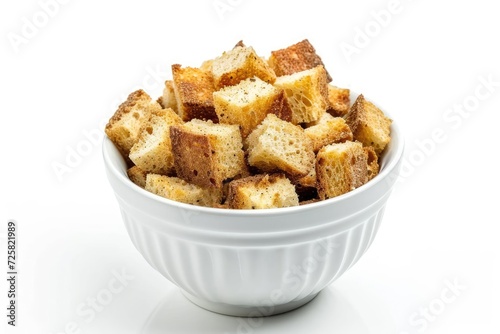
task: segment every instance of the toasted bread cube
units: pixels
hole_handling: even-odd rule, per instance
[[[187,67],[183,68],[178,64],[174,64],[172,67],[173,83],[176,101],[177,101],[177,111],[182,120],[189,121],[192,119],[210,120],[218,122],[213,103],[213,94],[214,90],[213,81],[211,74],[198,68]]]
[[[358,96],[349,112],[345,117],[346,121],[353,133],[354,139],[361,142],[365,146],[371,146],[379,156],[390,141],[390,128],[392,120],[385,116],[383,112],[372,103],[366,100],[362,94]]]
[[[322,200],[338,196],[348,192],[366,183],[368,179],[367,172],[367,155],[361,143],[348,141],[349,142],[328,145],[322,148],[318,153],[316,159],[317,186],[319,198]]]
[[[140,135],[138,140],[130,150],[129,158],[137,166],[149,173],[168,175],[174,173],[174,160],[170,137],[170,126],[183,124],[183,122],[177,114],[170,108],[168,109],[162,109],[153,113],[150,118],[149,122],[145,125]]]
[[[210,73],[212,72],[213,63],[214,59],[208,59],[210,60],[205,60],[200,67],[203,71],[206,71]],[[235,44],[233,48],[240,47],[246,47],[243,42],[242,39]]]
[[[280,171],[285,173],[292,178],[299,178],[308,174],[314,164],[314,154],[311,140],[307,136],[302,128],[291,123],[280,119],[275,114],[268,114],[262,123],[258,126],[252,132],[246,139],[245,144],[248,149],[248,162],[250,166],[253,166],[264,172],[273,172]]]
[[[326,73],[322,65],[317,66],[317,67],[289,75],[278,77],[273,85],[284,90],[289,104],[292,110],[292,118],[291,122],[295,124],[312,122],[318,120],[326,110],[328,105],[328,91],[326,79]]]
[[[158,98],[158,103],[165,109],[169,108],[177,112],[177,101],[175,95],[174,85],[172,80],[165,80],[165,85],[162,96]]]
[[[161,109],[161,107],[157,102],[153,101],[149,95],[142,90],[137,90],[129,95],[126,101],[122,103],[114,114],[110,119],[105,128],[105,133],[118,149],[125,158],[128,158],[130,150],[137,140],[138,140],[140,132],[145,122],[147,122],[150,116],[153,111]]]
[[[353,136],[349,127],[343,118],[339,117],[334,117],[327,113],[324,113],[319,120],[307,124],[307,127],[304,131],[308,137],[312,140],[314,153],[317,153],[323,146],[334,143],[338,143],[353,140]]]
[[[248,78],[257,77],[264,81],[272,84],[276,79],[274,72],[265,61],[256,54],[255,50],[251,47],[235,46],[232,50],[225,52],[220,56],[214,59],[212,65],[212,73],[216,89],[218,90],[226,86],[230,86],[238,84],[239,82]]]
[[[282,174],[273,174],[271,175],[266,174],[262,175],[256,175],[232,181],[229,185],[229,192],[227,202],[230,209],[258,209],[277,208],[295,206],[299,204],[298,196],[292,183]]]
[[[213,93],[215,110],[220,123],[239,125],[243,138],[246,138],[251,131],[265,118],[268,113],[273,113],[284,118],[291,119],[291,111],[282,90],[275,87],[256,77],[242,81],[234,86],[227,86],[218,91]]]
[[[368,181],[374,178],[379,172],[380,167],[378,161],[378,156],[372,146],[365,146],[364,149],[367,154],[367,166],[368,170],[367,172],[368,177]]]
[[[307,39],[283,49],[272,51],[268,61],[269,64],[276,74],[278,76],[288,75],[310,69],[311,69],[319,65],[325,66],[319,55],[317,55],[316,51],[309,41]],[[331,76],[326,71],[327,82],[331,82],[332,80]]]
[[[221,193],[220,189],[210,188],[203,188],[176,177],[171,177],[163,175],[153,174],[147,174],[146,180],[145,189],[157,195],[176,201],[194,205],[210,207],[216,206],[220,204],[221,197]]]
[[[177,176],[189,182],[202,187],[212,187],[221,188],[224,180],[231,178],[243,173],[246,167],[242,145],[242,138],[238,125],[220,124],[215,124],[210,121],[203,121],[194,119],[181,126],[172,126],[170,129],[170,134],[174,156],[174,163]]]
[[[246,177],[253,175],[247,171],[246,172],[238,175],[232,178],[228,179],[225,180],[222,185],[222,203],[227,206],[227,201],[229,190],[229,185],[232,181]]]
[[[327,111],[329,113],[333,116],[337,117],[341,117],[345,115],[349,112],[350,106],[350,90],[345,88],[341,88],[328,84],[328,99],[329,105]]]
[[[127,174],[130,180],[135,184],[142,188],[145,188],[146,181],[146,177],[148,173],[137,166],[133,166],[127,170]]]

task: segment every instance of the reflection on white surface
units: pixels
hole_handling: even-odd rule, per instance
[[[140,334],[173,333],[312,333],[324,333],[326,328],[331,333],[370,333],[369,329],[355,308],[343,297],[341,292],[330,287],[325,289],[314,299],[303,307],[287,313],[275,316],[263,318],[241,318],[222,315],[205,310],[193,304],[184,297],[178,288],[171,288],[163,299],[158,304],[145,323]]]

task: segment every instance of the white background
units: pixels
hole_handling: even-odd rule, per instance
[[[6,328],[6,279],[0,279],[1,333],[348,333],[499,333],[500,281],[498,146],[500,94],[500,51],[498,40],[500,22],[494,2],[488,0],[460,1],[400,0],[394,8],[390,0],[362,1],[279,1],[221,0],[226,10],[214,8],[215,1],[71,1],[48,8],[52,16],[45,15],[40,1],[3,1],[0,7],[1,159],[0,216],[2,239],[0,262],[4,278],[6,257],[5,236],[7,220],[14,219],[18,222],[18,327]],[[196,66],[230,48],[241,38],[263,56],[297,42],[307,37],[322,57],[336,85],[362,93],[385,110],[403,130],[406,138],[405,169],[389,202],[381,229],[371,248],[355,266],[304,308],[284,315],[252,321],[212,314],[189,303],[174,286],[150,268],[130,242],[122,223],[118,207],[104,173],[100,144],[87,140],[102,136],[102,126],[125,96],[140,86],[155,98],[161,94],[163,80],[170,78],[170,64]],[[88,306],[119,274],[128,277],[106,305],[98,305],[96,312]],[[87,154],[68,166],[70,151],[79,149]],[[378,24],[374,16],[390,8],[393,13]],[[58,176],[54,169],[58,163],[72,169]],[[41,26],[30,32],[27,21]],[[342,52],[349,44],[356,53]],[[360,32],[368,30],[369,36],[363,39]],[[431,142],[434,132],[441,140]],[[463,116],[452,111],[463,108]],[[494,82],[487,87],[481,80]]]

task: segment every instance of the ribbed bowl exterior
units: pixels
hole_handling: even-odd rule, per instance
[[[128,204],[120,202],[122,216],[126,227],[133,243],[149,264],[174,284],[190,294],[211,302],[245,306],[266,306],[300,300],[317,293],[336,279],[359,260],[373,242],[383,216],[384,207],[379,208],[363,221],[357,221],[354,227],[337,234],[314,240],[293,244],[280,244],[263,247],[257,245],[231,246],[193,242],[187,237],[174,236],[154,228],[153,224],[148,224],[146,216],[129,210]]]
[[[220,313],[242,315],[253,307],[269,306],[276,310],[270,314],[287,311],[309,301],[321,290],[339,277],[359,260],[373,242],[382,219],[387,200],[398,177],[404,145],[398,129],[393,126],[392,139],[381,160],[381,171],[376,177],[364,185],[346,194],[324,201],[288,208],[257,210],[238,210],[207,208],[175,202],[150,193],[132,183],[126,175],[127,165],[108,137],[103,140],[103,155],[108,179],[116,196],[126,228],[134,245],[150,265],[181,289],[188,298],[201,306]]]

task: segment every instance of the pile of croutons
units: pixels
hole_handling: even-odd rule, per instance
[[[253,48],[240,42],[233,48],[214,59],[205,61],[200,67],[184,67],[178,64],[172,65],[172,79],[166,80],[163,94],[156,102],[143,90],[132,92],[109,120],[105,131],[129,165],[127,173],[132,182],[146,190],[174,201],[209,207],[236,209],[258,209],[296,206],[331,198],[344,194],[366,183],[378,174],[380,156],[389,142],[391,120],[375,105],[359,95],[351,106],[349,89],[334,86],[322,60],[307,39],[283,49],[272,51],[267,59],[260,57]]]

